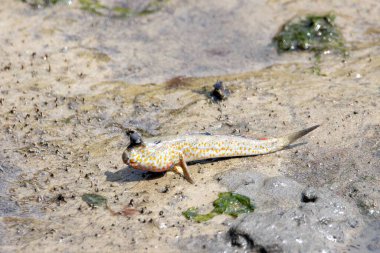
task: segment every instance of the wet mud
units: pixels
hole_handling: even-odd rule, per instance
[[[378,242],[380,159],[379,70],[380,66],[379,3],[370,0],[342,5],[341,0],[314,4],[307,1],[220,1],[213,3],[201,1],[169,1],[157,12],[137,17],[117,18],[86,12],[76,5],[56,5],[36,9],[20,1],[6,0],[0,8],[2,34],[0,38],[0,181],[0,252],[35,252],[43,249],[47,251],[94,252],[100,251],[127,252],[242,252],[246,251],[289,252],[295,248],[302,251],[359,252],[378,252]],[[145,137],[205,132],[261,137],[279,136],[320,123],[319,128],[288,149],[270,155],[196,163],[188,166],[196,183],[192,186],[176,173],[155,174],[132,170],[123,164],[121,156],[129,141],[120,126],[134,128]],[[348,58],[334,55],[323,55],[316,74],[313,55],[305,53],[278,54],[271,42],[279,27],[296,15],[308,13],[335,10],[337,24],[341,30],[350,52]],[[229,191],[249,196],[255,207],[254,212],[236,218],[221,215],[201,224],[186,220],[181,213],[196,205],[202,213],[210,212],[219,193]],[[221,81],[230,92],[227,99],[215,103],[208,95],[217,81]],[[107,199],[107,206],[120,214],[115,215],[102,206],[91,206],[81,199],[84,194],[97,194]]]

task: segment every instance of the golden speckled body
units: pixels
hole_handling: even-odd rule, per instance
[[[171,169],[178,164],[182,156],[187,161],[195,161],[213,158],[249,156],[264,154],[273,152],[283,147],[280,139],[272,139],[258,140],[236,136],[210,135],[190,135],[170,137],[163,139],[149,139],[144,145],[131,149],[129,153],[129,164],[136,169],[158,172],[166,171]]]
[[[186,162],[215,158],[249,156],[265,154],[280,150],[292,143],[299,138],[316,129],[318,125],[305,129],[279,138],[261,139],[253,139],[244,137],[234,136],[198,134],[194,135],[175,136],[163,138],[157,138],[148,140],[142,143],[137,136],[130,135],[131,143],[123,153],[122,158],[125,163],[135,169],[157,172],[161,172],[173,169],[176,170],[175,166],[181,167],[183,171],[184,177],[191,183],[195,182],[191,177]]]

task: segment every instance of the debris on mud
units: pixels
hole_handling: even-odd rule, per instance
[[[278,34],[273,39],[277,46],[278,52],[299,51],[311,51],[318,55],[334,52],[345,54],[346,50],[343,38],[341,33],[334,23],[335,17],[332,13],[322,15],[308,15],[305,17],[298,17],[290,21],[283,26]]]
[[[94,207],[106,206],[107,204],[107,199],[104,197],[100,195],[96,194],[83,194],[82,196],[82,200],[86,202],[89,206]]]
[[[140,212],[133,208],[124,208],[121,212],[120,210],[120,214],[124,216],[129,216],[134,215],[139,213]]]
[[[167,81],[166,84],[167,89],[176,89],[186,87],[191,85],[191,78],[190,78],[183,76],[176,76]]]
[[[225,88],[222,81],[217,81],[214,85],[214,89],[211,91],[210,95],[214,102],[215,101],[219,101],[227,99],[227,98],[230,94],[230,92],[229,90]]]
[[[107,205],[107,199],[104,197],[100,195],[96,194],[85,194],[82,196],[82,200],[86,202],[90,207],[98,207],[105,206],[105,208],[112,214],[110,215],[129,217],[135,215],[139,213],[139,211],[134,208],[131,208],[129,205],[124,207],[119,211],[115,211],[108,206]]]
[[[243,195],[233,193],[229,192],[225,192],[218,195],[218,199],[213,202],[214,208],[210,213],[206,214],[198,214],[198,208],[193,207],[182,213],[188,219],[193,220],[197,222],[201,222],[209,220],[216,216],[216,215],[225,214],[236,217],[240,214],[252,212],[254,210],[254,206],[251,203],[249,198]]]

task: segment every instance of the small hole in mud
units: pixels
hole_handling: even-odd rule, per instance
[[[260,247],[258,250],[259,253],[267,253],[268,251],[264,248]]]
[[[318,198],[318,197],[314,195],[310,196],[306,195],[303,193],[302,195],[301,202],[306,203],[312,202],[316,202]]]
[[[312,202],[312,203],[316,202],[318,198],[318,194],[316,189],[312,187],[306,187],[308,188],[304,189],[301,195],[301,202],[305,203],[309,203]]]

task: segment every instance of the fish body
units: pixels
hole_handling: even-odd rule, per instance
[[[274,152],[282,149],[319,126],[315,126],[286,136],[278,138],[255,139],[238,136],[199,134],[186,135],[180,136],[172,136],[161,138],[148,139],[143,144],[127,148],[123,155],[123,161],[128,165],[135,169],[157,172],[162,172],[171,170],[178,166],[187,171],[186,162],[197,161],[214,158],[236,157],[262,155]]]

